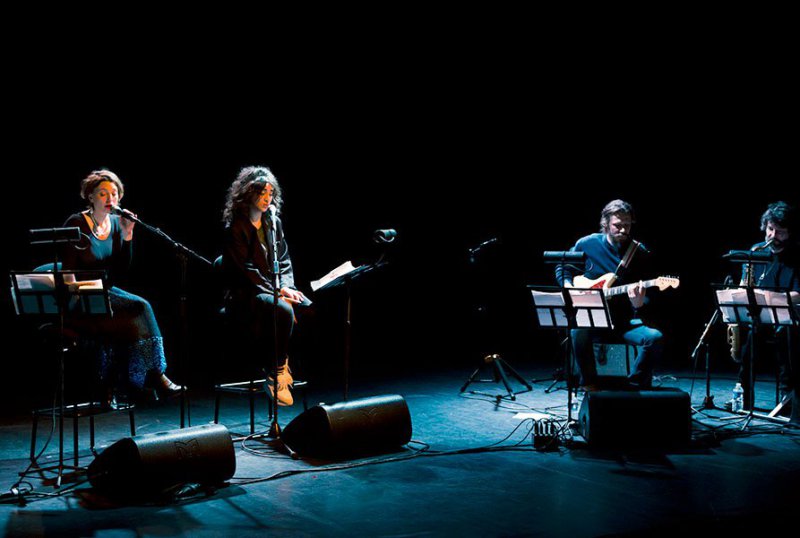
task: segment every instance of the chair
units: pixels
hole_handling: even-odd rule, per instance
[[[222,394],[229,394],[246,395],[249,399],[249,431],[251,435],[255,433],[255,400],[258,394],[267,394],[266,379],[258,361],[251,358],[255,353],[253,337],[247,326],[247,320],[241,318],[223,306],[217,312],[218,323],[222,330],[224,343],[220,352],[224,363],[229,363],[244,356],[248,364],[249,376],[246,380],[215,384],[214,389],[215,394],[214,423],[218,425]],[[295,380],[293,384],[293,391],[301,390],[304,409],[308,409],[306,392],[307,382]],[[218,256],[214,262],[214,271],[221,281],[222,265],[222,256]],[[267,396],[268,402],[268,419],[273,419],[275,400]]]
[[[73,437],[74,465],[78,467],[79,457],[79,418],[89,417],[90,450],[93,455],[97,455],[95,448],[95,416],[117,410],[121,411],[128,410],[131,436],[135,435],[136,429],[134,411],[135,406],[129,403],[121,405],[115,409],[105,408],[95,401],[94,386],[94,379],[90,377],[89,402],[81,402],[77,400],[65,405],[63,412],[64,418],[71,418],[73,423]],[[67,327],[62,327],[58,324],[49,321],[38,326],[37,330],[41,337],[40,340],[57,355],[64,354],[64,364],[80,363],[80,357],[87,348],[79,333]],[[62,409],[58,407],[36,408],[32,413],[32,425],[30,455],[31,462],[36,460],[36,449],[39,417],[50,416],[56,419],[61,418]],[[54,267],[53,262],[35,267],[34,272],[52,272]],[[55,267],[60,270],[62,265],[58,263]],[[69,359],[75,357],[73,361]]]

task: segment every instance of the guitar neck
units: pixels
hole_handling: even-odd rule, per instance
[[[627,293],[631,288],[639,286],[639,282],[635,283],[617,286],[605,289],[605,294],[607,297]],[[649,288],[657,285],[658,279],[652,279],[650,280],[642,281],[641,284],[642,288]]]

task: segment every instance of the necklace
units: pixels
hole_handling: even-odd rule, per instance
[[[97,221],[94,216],[93,211],[90,211],[89,214],[93,225],[91,230],[93,235],[99,239],[104,239],[108,234],[108,230],[106,225],[101,231],[101,226]]]

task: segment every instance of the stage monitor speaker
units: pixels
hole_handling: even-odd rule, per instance
[[[673,448],[687,445],[691,436],[691,411],[689,394],[680,390],[669,388],[641,391],[595,391],[586,393],[579,412],[579,428],[582,436],[593,447],[622,449],[631,448]]]
[[[100,453],[87,469],[90,483],[99,490],[115,496],[136,496],[158,494],[172,487],[187,483],[210,485],[220,484],[232,477],[236,468],[235,454],[230,434],[225,426],[213,424],[129,437],[116,442]]]
[[[284,428],[281,438],[285,444],[300,455],[322,458],[329,457],[337,458],[386,452],[400,447],[410,441],[412,433],[411,418],[406,402],[401,395],[385,395],[365,398],[329,405],[321,404],[308,409],[299,415]]]

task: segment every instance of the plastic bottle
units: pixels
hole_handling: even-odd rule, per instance
[[[743,410],[743,397],[744,391],[741,383],[737,383],[733,389],[732,394],[732,405],[731,409],[735,412]]]

